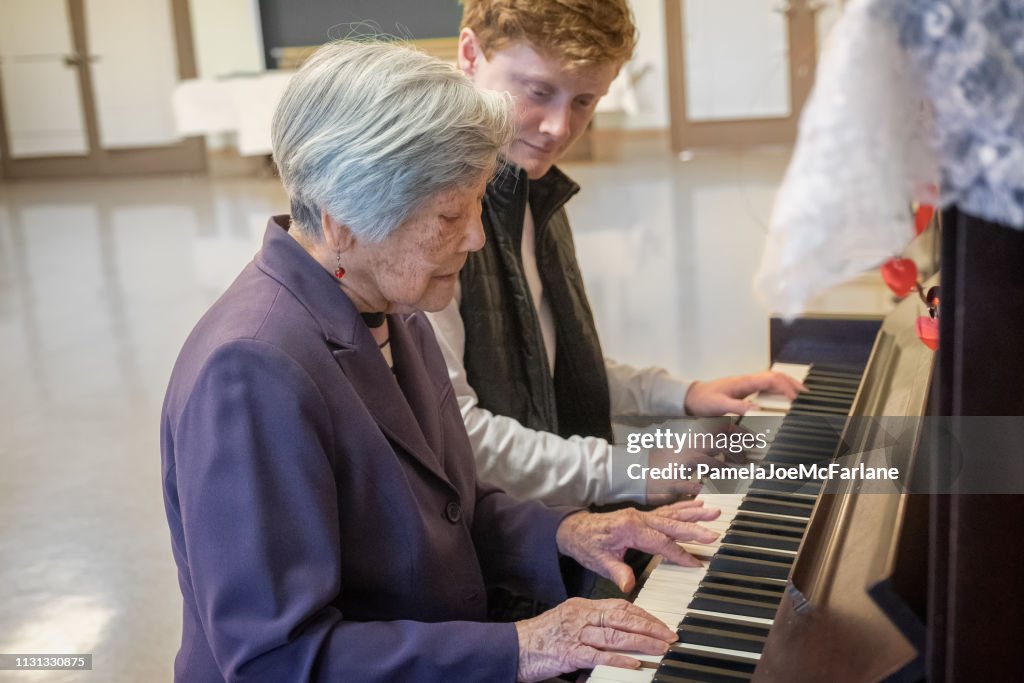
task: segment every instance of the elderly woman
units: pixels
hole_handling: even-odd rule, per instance
[[[662,553],[679,563],[695,563],[674,540],[710,541],[716,535],[692,523],[717,516],[693,501],[646,513],[631,511],[600,515],[521,502],[477,483],[472,452],[439,349],[421,312],[439,310],[448,304],[467,253],[483,246],[480,201],[501,147],[511,138],[512,105],[506,96],[479,91],[453,68],[403,46],[338,42],[320,49],[295,75],[272,123],[275,156],[293,213],[270,220],[260,252],[197,325],[185,344],[170,379],[162,422],[164,496],[184,603],[183,639],[174,667],[177,681],[493,681],[536,680],[600,662],[635,668],[639,661],[611,650],[663,653],[676,634],[625,601],[565,599],[586,585],[593,569],[629,589],[634,577],[621,560],[627,546]],[[535,618],[515,623],[486,623],[488,589],[498,585],[560,606]]]

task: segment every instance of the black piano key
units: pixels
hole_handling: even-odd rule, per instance
[[[802,407],[827,408],[838,408],[848,413],[850,402],[844,399],[836,399],[822,395],[817,395],[811,392],[807,392],[799,395],[795,398],[791,404],[792,408]]]
[[[807,481],[771,480],[759,481],[749,489],[749,493],[760,492],[770,492],[783,493],[800,497],[816,500],[821,488],[821,483],[815,480]]]
[[[770,528],[766,528],[744,523],[731,524],[726,533],[751,534],[793,542],[799,542],[803,537],[805,531],[801,530]]]
[[[783,428],[779,430],[775,438],[769,442],[769,447],[777,442],[783,443],[788,439],[815,440],[817,441],[835,443],[839,441],[840,434],[833,431],[829,428],[815,429],[796,428],[792,429]]]
[[[767,548],[753,548],[730,545],[723,543],[720,546],[715,556],[729,557],[755,560],[788,566],[792,564],[794,558],[793,553],[784,551]]]
[[[807,386],[808,382],[855,389],[859,386],[860,382],[859,376],[840,374],[833,373],[829,374],[823,372],[810,374],[803,383]]]
[[[799,547],[800,539],[795,539],[769,534],[752,532],[736,531],[729,529],[723,539],[723,543],[760,547],[765,547],[782,550],[796,551]]]
[[[658,683],[735,683],[750,680],[751,676],[743,676],[735,674],[723,674],[719,672],[709,672],[701,670],[685,669],[680,669],[669,667],[658,671],[652,680]]]
[[[812,406],[810,407],[800,406],[794,403],[790,414],[805,415],[825,414],[838,415],[847,415],[849,409],[841,407]]]
[[[781,503],[799,506],[812,507],[815,502],[799,499],[789,495],[772,492],[767,492],[761,493],[759,492],[749,491],[746,499],[764,501],[776,501]]]
[[[801,397],[812,395],[827,395],[839,398],[851,404],[856,396],[857,386],[846,386],[829,383],[819,382],[812,382],[806,385],[809,390],[798,395]]]
[[[769,632],[768,626],[745,625],[701,615],[687,615],[678,627],[677,632],[681,643],[736,650],[758,654],[762,651]]]
[[[759,499],[749,496],[741,503],[741,509],[746,512],[759,512],[796,517],[809,518],[813,506],[808,504],[788,503],[784,503],[777,501]]]
[[[827,448],[837,443],[839,439],[839,435],[825,432],[791,432],[778,435],[771,445],[796,444],[821,448]]]
[[[790,531],[802,533],[806,530],[807,525],[807,521],[799,519],[795,520],[776,518],[768,518],[750,514],[740,510],[734,519],[733,524],[738,524],[743,523],[745,527],[770,530],[775,531]]]
[[[693,596],[687,609],[698,609],[706,611],[772,620],[775,616],[778,605],[770,605],[765,603],[728,596],[717,595],[708,593],[698,593]]]
[[[701,677],[697,674],[680,674],[664,672],[656,673],[652,681],[659,683],[734,683],[751,679],[747,678],[740,678],[730,677],[724,678],[720,676],[716,677]]]
[[[784,427],[780,429],[775,438],[769,442],[769,446],[777,442],[784,442],[788,439],[819,440],[823,442],[837,443],[841,435],[830,428],[815,429],[799,428],[788,429]]]
[[[797,404],[806,405],[839,406],[848,411],[850,401],[844,397],[840,398],[835,397],[822,392],[815,392],[811,391],[800,394],[792,403]]]
[[[767,457],[771,457],[778,454],[806,455],[814,457],[831,457],[835,450],[837,444],[834,440],[826,444],[822,444],[810,445],[801,443],[779,442],[775,443],[768,451]]]
[[[777,550],[748,548],[722,544],[713,557],[726,559],[730,558],[738,560],[755,561],[759,564],[764,563],[766,567],[777,566],[789,567],[794,559],[792,554]]]
[[[845,378],[859,382],[862,374],[861,370],[854,366],[829,363],[814,363],[809,373],[815,377],[826,376]]]
[[[696,645],[743,651],[755,654],[760,654],[764,646],[764,638],[751,638],[737,637],[724,631],[695,627],[690,627],[683,624],[678,633],[680,642],[685,644]]]
[[[835,434],[841,432],[844,420],[833,416],[799,415],[795,416],[787,415],[783,420],[780,430],[791,430],[795,432],[808,433],[820,433]]]
[[[674,681],[683,680],[688,676],[691,680],[730,683],[752,679],[756,661],[722,654],[707,653],[680,643],[675,643],[662,661],[654,680]],[[683,678],[659,677],[659,675],[670,676],[682,676]]]
[[[773,579],[767,579],[763,577],[742,577],[738,575],[709,570],[700,583],[737,588],[752,589],[780,597],[785,591],[785,582],[779,582]]]
[[[758,636],[764,638],[768,636],[771,627],[767,625],[759,625],[737,619],[712,615],[702,615],[692,614],[684,617],[682,624],[690,624],[725,630],[726,631]]]
[[[762,591],[769,595],[775,595],[781,598],[785,590],[785,581],[780,581],[763,577],[755,577],[743,576],[714,571],[708,571],[702,581],[702,585],[713,585],[750,590]]]
[[[804,464],[822,465],[832,462],[832,454],[815,456],[806,453],[792,454],[785,452],[772,452],[762,463],[762,465],[773,464],[788,466]],[[811,481],[809,480],[797,480],[800,481]]]
[[[716,597],[728,597],[748,601],[766,607],[777,606],[781,602],[782,596],[775,586],[763,586],[759,588],[753,588],[741,585],[733,585],[717,582],[707,582],[699,587],[693,596]]]
[[[746,558],[719,552],[711,561],[709,567],[717,571],[745,576],[753,576],[762,577],[784,581],[789,577],[790,563],[784,563],[754,558]]]
[[[838,441],[839,435],[828,433],[810,433],[792,432],[782,434],[772,441],[772,445],[781,445],[790,443],[827,448],[833,447]]]

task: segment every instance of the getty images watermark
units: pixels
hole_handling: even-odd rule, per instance
[[[683,462],[670,462],[656,467],[637,462],[626,466],[626,476],[633,480],[686,480],[690,479],[776,481],[829,480],[872,480],[897,481],[901,478],[899,468],[892,466],[874,467],[864,462],[854,463],[830,462],[785,464],[769,462],[717,467],[707,463],[687,464]],[[634,456],[645,450],[660,449],[679,455],[687,451],[696,451],[737,455],[752,451],[766,451],[773,443],[773,427],[767,427],[759,431],[720,429],[704,430],[690,426],[683,430],[667,428],[659,428],[644,432],[629,432],[626,441],[626,452]]]

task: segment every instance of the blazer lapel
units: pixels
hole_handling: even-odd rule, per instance
[[[389,332],[391,348],[395,362],[395,372],[398,382],[419,425],[422,434],[440,466],[444,467],[443,432],[441,425],[440,405],[441,389],[430,377],[424,364],[422,351],[406,325],[395,316],[389,316]]]
[[[287,232],[290,222],[287,216],[276,216],[269,222],[262,249],[255,259],[256,266],[291,291],[321,325],[325,339],[342,370],[384,434],[428,470],[450,485],[438,459],[425,438],[418,421],[369,330],[362,321],[354,305],[340,289],[332,276],[309,255]]]
[[[410,405],[409,397],[403,392],[368,330],[364,330],[368,343],[332,351],[334,357],[384,434],[427,469],[443,480],[448,481],[438,458],[432,450]]]

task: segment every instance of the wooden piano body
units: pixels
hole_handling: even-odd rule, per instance
[[[846,457],[895,463],[911,478],[910,492],[866,493],[860,481],[830,481],[821,489],[758,659],[730,668],[726,654],[721,660],[693,658],[684,646],[676,655],[688,660],[670,667],[671,651],[655,672],[626,672],[621,679],[604,670],[595,671],[594,680],[726,681],[999,681],[1024,679],[1024,656],[1016,647],[1024,632],[1024,544],[1016,538],[1024,520],[1024,382],[1024,233],[953,211],[943,213],[942,250],[941,346],[933,354],[915,337],[914,320],[924,311],[919,301],[907,299],[884,322],[875,341],[840,441]],[[983,456],[959,461],[954,452],[958,436],[958,416],[1018,416],[991,438]],[[985,467],[1006,478],[1005,494],[962,492],[949,482],[968,480]],[[869,416],[885,416],[882,429]],[[887,440],[895,428],[902,438]]]

